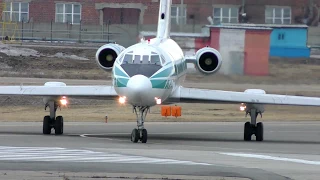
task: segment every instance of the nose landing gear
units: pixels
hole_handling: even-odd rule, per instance
[[[137,124],[138,128],[133,129],[132,133],[131,134],[131,140],[133,143],[137,143],[139,140],[143,143],[146,143],[147,141],[148,135],[147,131],[144,127],[144,122],[146,118],[148,112],[150,108],[151,107],[134,107],[134,112],[136,113],[137,119]]]
[[[142,143],[146,143],[147,141],[148,133],[147,135],[147,130],[145,129],[140,130],[136,129],[133,129],[131,136],[131,141],[135,143],[136,143],[140,140]]]

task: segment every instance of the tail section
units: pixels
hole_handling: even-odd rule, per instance
[[[157,38],[163,39],[170,38],[171,22],[171,10],[172,0],[160,0],[159,17],[158,21]]]

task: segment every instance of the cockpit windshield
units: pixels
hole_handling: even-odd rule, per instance
[[[127,54],[126,54],[123,59],[122,65],[123,64],[128,64],[130,62],[131,64],[133,57],[133,55]]]
[[[161,66],[165,64],[165,60],[159,55],[156,53],[152,52],[151,55],[141,55],[133,54],[132,51],[128,53],[123,57],[121,65],[122,64],[150,64],[157,65]]]

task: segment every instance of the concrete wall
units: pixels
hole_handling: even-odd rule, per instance
[[[220,50],[221,55],[223,58],[223,63],[219,72],[223,74],[238,74],[243,75],[244,73],[244,58],[245,36],[245,30],[243,29],[221,29],[220,32],[220,36],[219,40]]]
[[[202,34],[198,33],[177,33],[171,34],[171,38],[175,40],[182,48],[186,54],[193,54],[199,49],[208,46],[216,49],[220,52],[223,59],[223,63],[219,73],[229,75],[242,75],[263,76],[269,74],[269,60],[270,40],[270,36],[272,29],[268,28],[242,27],[218,26],[210,26],[209,32],[205,31]],[[140,32],[146,39],[155,37],[155,32]],[[188,65],[188,68],[193,68],[193,65]]]
[[[287,57],[292,57],[296,58],[301,57],[310,57],[310,50],[307,46],[308,32],[307,26],[306,28],[284,27],[276,28],[278,27],[273,27],[273,30],[271,36],[270,56]]]
[[[269,64],[270,42],[270,35],[272,30],[263,30],[251,29],[247,29],[246,31],[245,42],[245,57],[244,70],[246,75],[257,76],[262,76],[269,75]]]
[[[308,30],[308,43],[307,43],[308,45],[314,47],[312,46],[320,47],[320,27],[309,27]]]
[[[287,28],[281,27],[283,28],[273,28],[273,31],[271,35],[271,46],[286,47],[306,47],[307,41],[307,28]]]

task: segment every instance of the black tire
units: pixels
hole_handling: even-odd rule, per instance
[[[43,134],[51,134],[51,121],[50,116],[45,116],[43,120]]]
[[[146,143],[148,138],[147,130],[145,129],[143,129],[142,132],[141,142],[144,143]]]
[[[261,122],[257,123],[256,132],[255,136],[256,134],[256,141],[263,141],[263,134],[264,136],[263,128],[263,124],[264,123]]]
[[[56,135],[60,135],[63,134],[63,117],[62,116],[58,116],[57,118],[56,116],[55,125],[55,133]]]
[[[252,133],[253,129],[250,122],[246,122],[244,126],[244,141],[251,141]]]
[[[131,140],[133,143],[137,143],[139,141],[139,137],[140,135],[138,130],[137,129],[133,129],[131,136]]]

